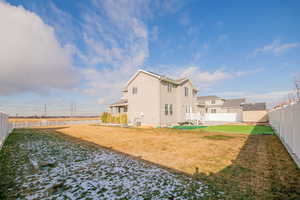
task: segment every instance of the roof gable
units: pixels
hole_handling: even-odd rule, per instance
[[[189,81],[191,85],[194,89],[195,90],[197,90],[193,85],[191,81],[187,78],[183,78],[175,80],[162,75],[160,75],[156,73],[151,72],[140,69],[140,70],[137,71],[130,79],[126,84],[125,86],[125,90],[126,90],[129,84],[141,73],[143,73],[156,78],[160,80],[161,80],[172,83],[176,85],[179,85],[185,83],[187,81]]]

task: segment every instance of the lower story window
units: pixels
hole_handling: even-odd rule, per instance
[[[211,109],[211,113],[216,113],[216,109]]]
[[[168,104],[165,104],[165,115],[168,115]]]
[[[173,108],[172,104],[169,105],[169,110],[171,116],[173,113]]]

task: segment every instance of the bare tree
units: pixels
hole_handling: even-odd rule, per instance
[[[296,75],[298,76],[295,76],[294,80],[294,84],[296,92],[297,100],[300,101],[300,74]]]
[[[294,102],[296,99],[294,94],[292,93],[290,93],[287,95],[288,103]]]

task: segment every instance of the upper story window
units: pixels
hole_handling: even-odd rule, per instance
[[[137,87],[133,87],[132,89],[132,93],[133,95],[137,94]]]
[[[172,92],[173,85],[171,83],[167,83],[167,90],[168,92]]]
[[[211,104],[215,104],[216,103],[215,100],[211,100]]]
[[[184,87],[184,93],[187,98],[188,94],[189,91],[187,87]]]

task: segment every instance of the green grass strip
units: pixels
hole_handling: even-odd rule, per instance
[[[234,133],[239,133],[246,134],[259,135],[270,134],[270,135],[274,134],[273,130],[270,126],[262,125],[220,125],[216,126],[210,126],[202,129],[202,130],[211,132],[215,132]]]

